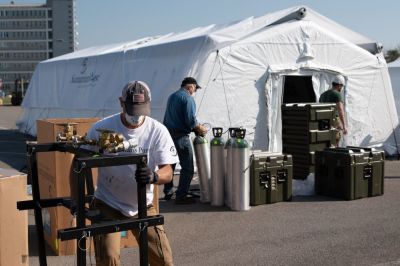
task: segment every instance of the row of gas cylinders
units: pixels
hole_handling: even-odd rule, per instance
[[[194,148],[198,172],[200,189],[200,201],[204,203],[210,202],[212,206],[221,206],[226,205],[232,210],[239,211],[250,210],[250,184],[249,151],[248,144],[245,138],[246,130],[242,128],[229,128],[229,139],[225,142],[222,137],[223,129],[218,126],[212,129],[214,138],[210,142],[204,137],[200,136],[196,136],[193,141]]]

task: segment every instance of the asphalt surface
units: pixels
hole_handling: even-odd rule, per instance
[[[244,212],[234,212],[225,207],[213,207],[208,204],[197,203],[193,205],[176,205],[171,201],[160,200],[160,209],[165,218],[165,227],[172,247],[175,265],[326,265],[400,265],[400,161],[394,159],[385,161],[385,195],[351,201],[346,201],[320,196],[295,196],[292,201],[258,206]],[[25,169],[26,165],[24,156],[26,136],[15,131],[15,122],[22,111],[19,107],[0,106],[0,167],[4,168]],[[36,244],[36,235],[33,216],[30,211],[29,220],[29,255],[30,265],[39,265]],[[55,256],[48,250],[47,265],[76,265],[76,256]],[[138,248],[127,248],[122,250],[122,265],[139,265]],[[95,260],[87,258],[88,265]],[[176,183],[179,177],[175,177]]]

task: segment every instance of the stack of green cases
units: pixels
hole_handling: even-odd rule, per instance
[[[292,156],[282,154],[263,151],[255,151],[250,157],[250,205],[254,206],[256,205],[267,204],[285,201],[290,201],[292,198],[292,179],[293,173]]]
[[[282,105],[282,144],[283,152],[293,156],[293,176],[297,179],[305,179],[310,173],[314,172],[314,164],[315,166],[314,155],[315,151],[319,151],[329,147],[336,142],[336,132],[333,127],[333,120],[335,116],[335,104],[309,103],[300,103],[296,104],[286,104]]]
[[[328,196],[347,200],[351,200],[382,195],[384,192],[384,152],[368,148],[354,147],[347,147],[345,148],[328,148],[323,151],[317,151],[315,154],[315,190],[316,194]]]

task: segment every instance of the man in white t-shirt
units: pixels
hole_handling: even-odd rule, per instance
[[[126,141],[138,144],[118,154],[130,153],[128,154],[147,153],[148,159],[147,166],[126,165],[98,168],[99,172],[93,207],[99,210],[102,217],[106,219],[122,219],[126,217],[132,217],[138,215],[137,182],[147,184],[147,215],[156,215],[157,211],[152,204],[153,200],[153,184],[164,184],[172,181],[173,173],[171,165],[179,162],[173,141],[165,126],[150,117],[150,110],[151,94],[148,85],[141,81],[129,82],[123,89],[122,95],[119,99],[123,111],[105,118],[95,123],[89,131],[87,137],[89,139],[99,139],[100,132],[95,129],[107,129],[122,134]],[[172,254],[168,239],[162,225],[148,228],[149,254],[149,265],[173,265]],[[120,245],[121,237],[119,232],[95,237],[95,253],[97,265],[120,265]],[[139,242],[139,235],[137,230],[131,230]]]

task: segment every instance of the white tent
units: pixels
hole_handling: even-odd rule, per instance
[[[390,75],[393,92],[395,102],[399,121],[400,121],[400,58],[398,58],[398,59],[388,64],[389,72]]]
[[[117,99],[126,81],[138,79],[147,82],[152,90],[152,116],[162,122],[168,96],[176,90],[184,76],[195,76],[203,87],[196,95],[199,121],[222,127],[241,126],[248,130],[248,138],[256,148],[282,151],[280,106],[286,93],[291,93],[285,86],[286,77],[309,77],[313,96],[316,100],[322,92],[328,89],[332,76],[340,72],[346,79],[345,102],[349,131],[345,141],[347,145],[382,147],[390,154],[398,153],[395,132],[398,123],[395,106],[386,63],[380,51],[381,47],[371,40],[336,23],[306,7],[294,7],[255,18],[251,18],[225,25],[212,25],[183,32],[148,38],[121,44],[89,48],[42,62],[36,68],[23,104],[24,112],[19,123],[20,130],[35,135],[36,119],[52,117],[103,117],[121,110]],[[302,101],[302,92],[297,100]]]

